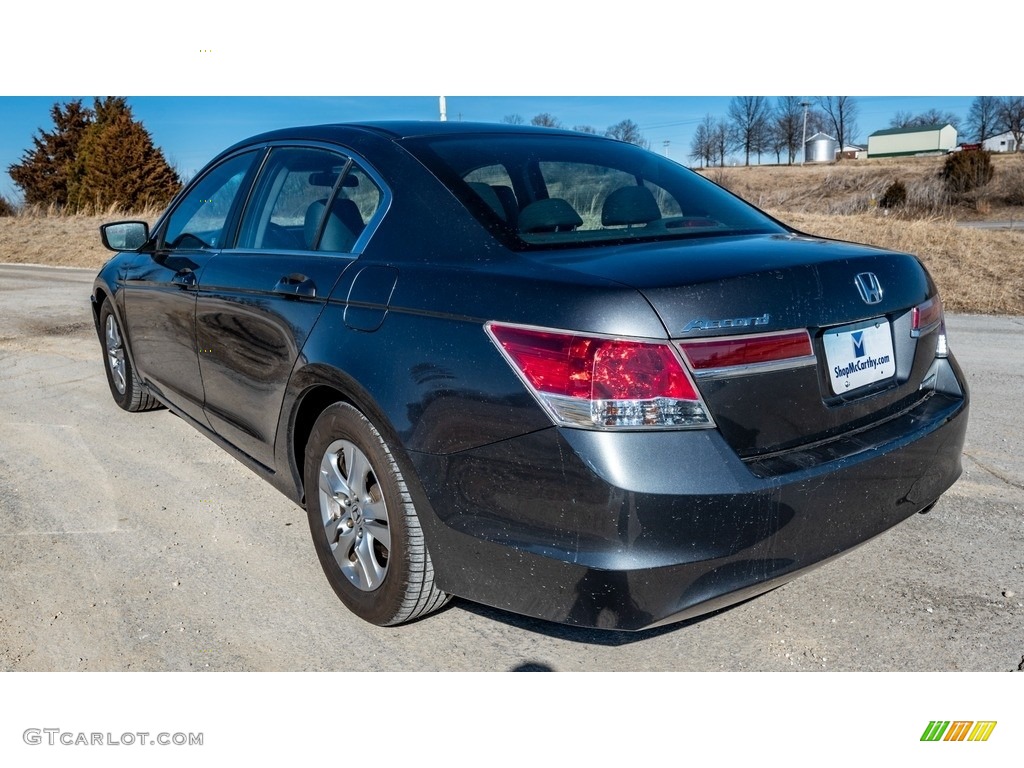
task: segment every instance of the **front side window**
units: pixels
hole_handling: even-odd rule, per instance
[[[206,173],[179,203],[170,215],[162,236],[162,247],[172,249],[213,249],[225,247],[226,225],[247,173],[258,153],[253,151],[230,158]]]

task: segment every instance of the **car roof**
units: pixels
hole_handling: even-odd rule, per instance
[[[372,121],[370,122],[350,124],[396,138],[409,138],[415,136],[455,135],[464,134],[499,133],[503,134],[520,133],[544,135],[558,134],[573,135],[582,135],[578,132],[563,129],[502,123],[450,121]]]
[[[397,140],[415,137],[446,136],[466,136],[490,134],[550,136],[555,135],[596,138],[597,136],[564,129],[499,123],[451,121],[394,121],[374,121],[298,126],[271,131],[253,136],[237,143],[222,154],[244,147],[266,142],[286,140],[344,140],[359,134],[373,134],[386,139]]]

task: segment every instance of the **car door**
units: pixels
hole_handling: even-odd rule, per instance
[[[160,397],[202,424],[208,426],[202,409],[204,396],[195,337],[195,311],[197,290],[205,269],[218,252],[230,231],[260,151],[250,151],[235,155],[212,167],[197,180],[163,220],[153,238],[154,249],[141,252],[129,262],[123,278],[124,310],[129,341],[139,377]]]
[[[265,466],[273,466],[274,442],[285,387],[303,345],[340,276],[355,260],[360,244],[365,242],[367,223],[373,220],[382,200],[381,188],[345,155],[322,147],[274,146],[262,168],[242,218],[237,246],[223,251],[207,265],[199,288],[196,319],[200,366],[205,388],[205,412],[211,426],[226,440]]]

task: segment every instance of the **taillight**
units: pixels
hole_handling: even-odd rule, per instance
[[[709,427],[714,425],[694,384],[670,343],[599,336],[564,331],[488,322],[485,329],[498,348],[554,421],[559,425],[597,429],[677,428]]]
[[[815,360],[809,335],[806,329],[782,332],[730,337],[721,337],[680,342],[679,346],[695,374],[699,376],[709,376],[738,375],[782,367],[795,367],[813,364]]]
[[[912,335],[916,337],[926,334],[935,328],[943,320],[943,308],[940,297],[936,296],[912,309]]]
[[[927,301],[913,308],[911,315],[911,336],[917,338],[938,329],[938,334],[936,350],[936,357],[944,358],[948,356],[948,349],[943,307],[940,297],[937,295]]]

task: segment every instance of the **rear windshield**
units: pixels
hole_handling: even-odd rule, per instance
[[[422,137],[408,140],[403,144],[445,184],[485,226],[513,247],[533,249],[724,235],[778,233],[786,231],[781,225],[721,188],[671,160],[626,143],[586,136],[509,135],[496,133],[469,137]]]

